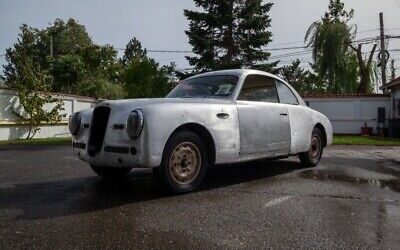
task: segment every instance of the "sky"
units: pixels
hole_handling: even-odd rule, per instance
[[[45,28],[57,18],[66,20],[71,17],[85,26],[93,41],[98,44],[110,44],[117,48],[125,48],[126,43],[133,37],[139,39],[148,50],[192,50],[184,31],[188,28],[188,22],[183,13],[183,9],[195,9],[194,1],[188,0],[116,0],[112,1],[98,0],[0,0],[0,55],[5,54],[5,49],[16,43],[20,25],[24,23],[32,27]],[[329,0],[269,0],[275,4],[269,13],[272,19],[271,30],[273,34],[273,41],[266,48],[278,48],[304,45],[304,36],[311,23],[320,19],[327,8]],[[357,39],[379,36],[379,12],[383,12],[386,32],[391,35],[400,35],[400,0],[343,0],[347,9],[354,8],[355,14],[352,23],[357,25],[358,29]],[[174,61],[179,69],[190,67],[182,53],[150,53],[149,55],[154,58],[162,65]],[[306,54],[292,57],[285,56],[281,60],[281,64],[286,64],[296,57],[300,57],[303,66],[307,68],[311,55]],[[389,49],[400,49],[400,39],[391,39],[389,43]],[[397,59],[396,65],[400,66],[400,51],[391,51],[391,58]],[[279,51],[273,51],[272,56],[289,53],[294,51]],[[0,65],[5,63],[4,56],[0,56]],[[366,45],[366,51],[370,45]]]

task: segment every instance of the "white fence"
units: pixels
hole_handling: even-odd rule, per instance
[[[304,99],[310,107],[326,115],[331,121],[334,133],[341,134],[360,134],[360,129],[366,122],[368,127],[372,127],[375,134],[377,125],[377,111],[380,106],[386,108],[386,118],[390,118],[391,106],[391,97],[383,95],[371,95],[369,96],[347,96],[315,97],[305,97]],[[29,129],[27,125],[24,124],[13,114],[12,109],[17,110],[21,108],[19,104],[17,95],[14,91],[5,89],[0,89],[0,140],[6,140],[22,138],[26,137]],[[68,95],[58,95],[59,98],[63,100],[64,113],[66,116],[59,124],[50,126],[43,126],[39,132],[35,135],[35,138],[64,137],[69,136],[69,132],[67,126],[68,115],[89,107],[96,101],[92,98]]]
[[[377,129],[378,107],[384,107],[386,112],[386,119],[391,118],[391,97],[384,95],[367,95],[365,96],[343,96],[321,97],[305,97],[304,100],[308,103],[309,107],[314,109],[326,115],[331,121],[334,133],[339,134],[360,134],[365,122],[368,126],[373,128],[373,133],[377,133]]]
[[[21,121],[11,110],[21,110],[21,105],[19,105],[19,101],[15,91],[4,89],[0,89],[0,140],[7,140],[25,138],[29,131],[29,127],[21,122]],[[73,113],[90,107],[96,100],[92,98],[68,95],[61,94],[56,96],[63,101],[64,112],[62,113],[67,115],[59,124],[55,125],[43,126],[40,131],[36,134],[34,138],[64,137],[70,136],[67,125],[68,119],[68,115]],[[49,105],[47,108],[51,108]]]

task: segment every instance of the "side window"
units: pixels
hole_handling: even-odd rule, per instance
[[[275,80],[271,78],[265,76],[259,75],[248,75],[245,80],[239,96],[237,100],[251,101],[268,102],[273,103],[277,103],[279,102],[277,90],[275,84]]]
[[[295,105],[299,104],[298,100],[294,94],[293,94],[292,90],[283,83],[280,81],[276,80],[277,91],[278,91],[280,103],[286,104],[290,104]]]

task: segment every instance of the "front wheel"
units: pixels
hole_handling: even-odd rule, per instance
[[[323,150],[323,138],[321,130],[317,128],[314,128],[312,134],[311,139],[311,143],[309,151],[301,153],[299,155],[300,160],[303,167],[313,167],[317,166],[322,156]]]
[[[132,169],[133,168],[121,168],[103,167],[95,166],[91,164],[90,165],[91,167],[94,172],[98,175],[106,179],[120,179],[126,176]]]
[[[168,190],[174,193],[184,193],[189,192],[197,188],[203,180],[206,173],[208,164],[205,145],[201,139],[195,133],[188,131],[183,131],[175,134],[168,140],[164,150],[162,162],[160,167],[154,170],[154,172]]]

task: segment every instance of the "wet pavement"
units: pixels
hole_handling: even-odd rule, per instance
[[[107,182],[94,175],[87,164],[74,158],[69,147],[61,146],[1,146],[0,151],[0,249],[53,248],[70,249],[105,248],[160,249],[259,249],[263,248],[342,249],[400,249],[400,147],[387,147],[335,146],[327,149],[320,165],[316,168],[301,168],[298,159],[294,157],[286,160],[254,162],[236,166],[226,166],[211,169],[199,191],[185,195],[167,196],[151,177],[151,170],[134,170],[128,179],[117,183]]]

